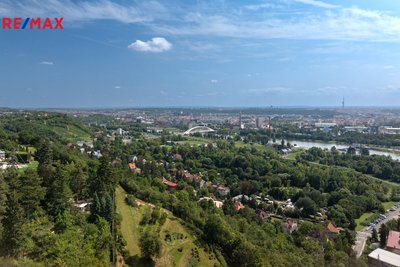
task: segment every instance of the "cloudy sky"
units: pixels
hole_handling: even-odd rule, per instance
[[[225,1],[221,0],[203,1],[166,0],[162,1],[102,0],[85,1],[63,0],[0,0],[0,17],[63,17],[64,30],[14,30],[0,29],[0,106],[17,107],[133,107],[168,106],[339,106],[344,96],[348,106],[400,106],[400,2],[393,0],[365,1],[335,0],[325,2],[316,0]]]

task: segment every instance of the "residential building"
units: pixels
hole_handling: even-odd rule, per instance
[[[265,211],[261,210],[257,210],[256,212],[257,212],[258,217],[261,221],[265,221],[268,217],[268,215]]]
[[[400,267],[400,255],[394,253],[383,249],[378,248],[371,252],[368,256],[368,266],[371,267]]]
[[[162,177],[162,182],[166,185],[171,188],[176,188],[177,186],[177,184],[166,179],[167,178]]]
[[[298,227],[296,222],[290,219],[286,221],[282,221],[281,224],[281,228],[283,232],[287,233],[291,233],[296,230],[297,230]]]
[[[219,197],[223,197],[228,195],[230,193],[230,189],[227,187],[221,185],[217,187],[216,192]]]
[[[203,197],[199,199],[198,202],[198,203],[205,200],[210,201],[212,201],[217,208],[222,208],[223,204],[223,202],[221,201],[214,200],[213,198],[207,197]]]
[[[6,159],[6,155],[5,151],[1,150],[0,151],[0,161],[4,161]]]
[[[336,227],[330,222],[329,222],[326,227],[325,231],[325,235],[326,234],[328,238],[332,238],[341,232],[340,231],[337,227]]]
[[[235,201],[234,203],[235,209],[237,212],[240,211],[240,210],[245,208],[245,206],[239,201]]]
[[[387,238],[386,249],[387,250],[400,255],[400,232],[394,231],[389,231],[389,234]]]

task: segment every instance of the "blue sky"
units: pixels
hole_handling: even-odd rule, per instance
[[[84,1],[62,0],[0,0],[0,17],[64,17],[64,30],[0,30],[0,106],[17,107],[132,107],[167,106],[339,106],[343,96],[348,106],[398,106],[400,97],[400,2],[391,0],[369,1],[324,1],[311,0],[225,1],[221,0],[205,1],[131,1],[106,0]]]

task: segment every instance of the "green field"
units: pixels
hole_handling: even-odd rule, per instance
[[[214,253],[205,251],[198,243],[197,238],[183,225],[181,220],[172,215],[170,212],[163,209],[162,211],[168,213],[168,217],[165,223],[161,228],[160,233],[160,237],[162,245],[162,251],[160,257],[155,262],[155,266],[165,267],[174,266],[195,266],[212,267],[217,261]],[[126,242],[126,248],[131,256],[136,258],[140,258],[140,250],[138,243],[141,227],[139,224],[146,209],[151,209],[153,206],[147,203],[141,202],[143,204],[138,207],[132,207],[127,205],[125,201],[125,191],[119,186],[116,191],[116,200],[117,212],[122,217],[121,224],[121,232]],[[134,265],[139,267],[149,265],[137,260]]]
[[[390,202],[386,202],[382,203],[383,206],[386,212],[388,210],[396,203],[392,201],[391,201]]]
[[[265,151],[267,150],[267,146],[259,143],[245,143],[242,141],[236,141],[235,143],[235,147],[240,148],[244,147],[249,148],[254,148],[261,151]]]
[[[207,144],[210,142],[199,140],[186,140],[184,141],[179,141],[176,143],[180,144],[197,145],[202,145]]]
[[[90,140],[90,134],[87,132],[73,125],[69,125],[64,127],[59,126],[55,126],[51,129],[57,134],[67,140],[73,142],[81,140]]]
[[[362,223],[370,218],[375,214],[371,212],[366,212],[368,213],[365,213],[359,218],[355,220],[357,226],[356,227],[356,231],[360,231],[361,229],[365,227],[365,226],[360,223]]]
[[[295,148],[292,150],[293,151],[284,156],[284,158],[291,160],[296,160],[296,156],[300,154],[304,151],[306,151],[302,148]]]
[[[139,233],[139,224],[140,220],[143,215],[144,211],[144,207],[142,208],[134,208],[127,205],[125,201],[125,191],[121,187],[117,187],[116,192],[115,200],[117,208],[117,212],[122,216],[121,227],[121,232],[124,238],[127,243],[127,248],[131,255],[136,255],[140,254],[140,250],[138,245]]]

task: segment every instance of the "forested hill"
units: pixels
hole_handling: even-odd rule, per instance
[[[75,142],[79,140],[86,140],[90,138],[90,134],[87,128],[69,116],[62,114],[38,112],[19,112],[15,113],[6,113],[0,116],[0,148],[4,150],[12,150],[17,144],[21,144],[35,146],[42,140],[50,140],[64,143],[69,142]]]

